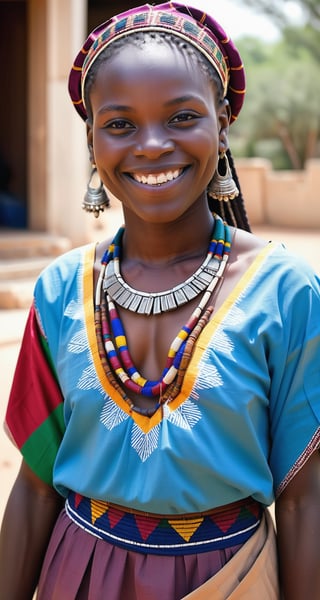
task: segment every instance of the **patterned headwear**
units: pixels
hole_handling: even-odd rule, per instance
[[[231,112],[230,123],[236,119],[244,101],[245,89],[245,76],[241,58],[236,48],[221,26],[210,16],[198,9],[174,2],[168,2],[156,6],[146,5],[134,8],[115,16],[106,22],[100,25],[90,34],[76,58],[69,77],[69,91],[73,104],[83,120],[87,120],[87,114],[84,102],[84,88],[86,77],[94,62],[101,52],[114,41],[137,31],[162,31],[174,34],[196,47],[209,61],[213,65],[221,80],[225,96],[229,101]]]

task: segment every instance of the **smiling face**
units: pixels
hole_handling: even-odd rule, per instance
[[[90,103],[92,119],[88,127],[88,141],[93,160],[106,187],[122,202],[125,214],[132,212],[144,221],[168,223],[177,220],[197,203],[206,203],[206,188],[215,170],[219,152],[227,148],[228,108],[225,102],[218,104],[215,86],[208,78],[195,59],[168,43],[151,41],[139,47],[128,43],[100,65],[90,93]]]

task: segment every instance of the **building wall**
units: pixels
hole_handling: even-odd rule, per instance
[[[259,225],[266,224],[282,227],[307,228],[320,230],[320,159],[309,160],[304,171],[274,171],[269,161],[258,159],[242,159],[235,162],[251,223]]]

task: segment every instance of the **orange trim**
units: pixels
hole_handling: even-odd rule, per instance
[[[240,90],[236,90],[238,89],[232,88],[230,85],[229,89],[234,93],[239,94],[244,94],[246,93],[246,89]]]
[[[198,375],[198,367],[204,351],[203,348],[206,348],[217,329],[221,324],[237,300],[254,276],[267,256],[272,252],[276,244],[270,243],[263,247],[250,266],[229,295],[225,300],[217,312],[213,314],[212,318],[201,333],[195,346],[194,352],[188,367],[184,380],[180,394],[171,403],[170,408],[175,409],[181,404],[181,402],[189,397],[194,385],[196,379]]]
[[[107,379],[102,365],[100,360],[95,331],[94,314],[93,266],[95,259],[95,245],[91,245],[86,253],[84,263],[83,288],[83,296],[85,320],[86,329],[91,353],[96,371],[101,384],[108,395],[112,397],[113,401],[126,413],[131,416],[144,433],[148,433],[151,429],[161,422],[162,418],[162,414],[160,410],[155,413],[151,418],[142,415],[130,410],[129,406],[117,391],[111,385]]]
[[[100,381],[105,391],[122,410],[130,416],[143,432],[147,433],[162,421],[162,413],[160,409],[150,418],[131,411],[128,405],[108,381],[99,357],[98,347],[95,333],[94,314],[93,266],[95,259],[95,245],[91,245],[86,252],[84,263],[83,288],[83,295],[86,331],[95,368]],[[262,249],[229,295],[201,333],[197,342],[185,376],[181,391],[175,399],[170,403],[170,409],[174,410],[178,408],[190,395],[198,375],[198,366],[205,350],[209,344],[212,337],[241,294],[255,275],[268,255],[273,251],[276,243],[269,243]]]
[[[239,71],[244,69],[244,67],[242,63],[241,65],[240,65],[237,67],[230,67],[230,70],[233,71]]]

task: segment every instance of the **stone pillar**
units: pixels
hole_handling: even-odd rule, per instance
[[[82,199],[86,188],[89,166],[85,125],[75,111],[69,98],[67,87],[67,80],[72,63],[86,36],[87,8],[87,0],[47,0],[47,47],[48,51],[47,64],[47,231],[53,234],[65,236],[69,238],[73,246],[85,243],[90,239],[90,220],[81,208]]]
[[[30,0],[27,5],[28,27],[28,71],[27,75],[28,87],[28,131],[27,154],[28,190],[28,225],[31,230],[38,231],[45,231],[47,227],[47,182],[46,178],[47,166],[47,112],[46,89],[47,65],[47,16],[46,3],[42,0]]]

